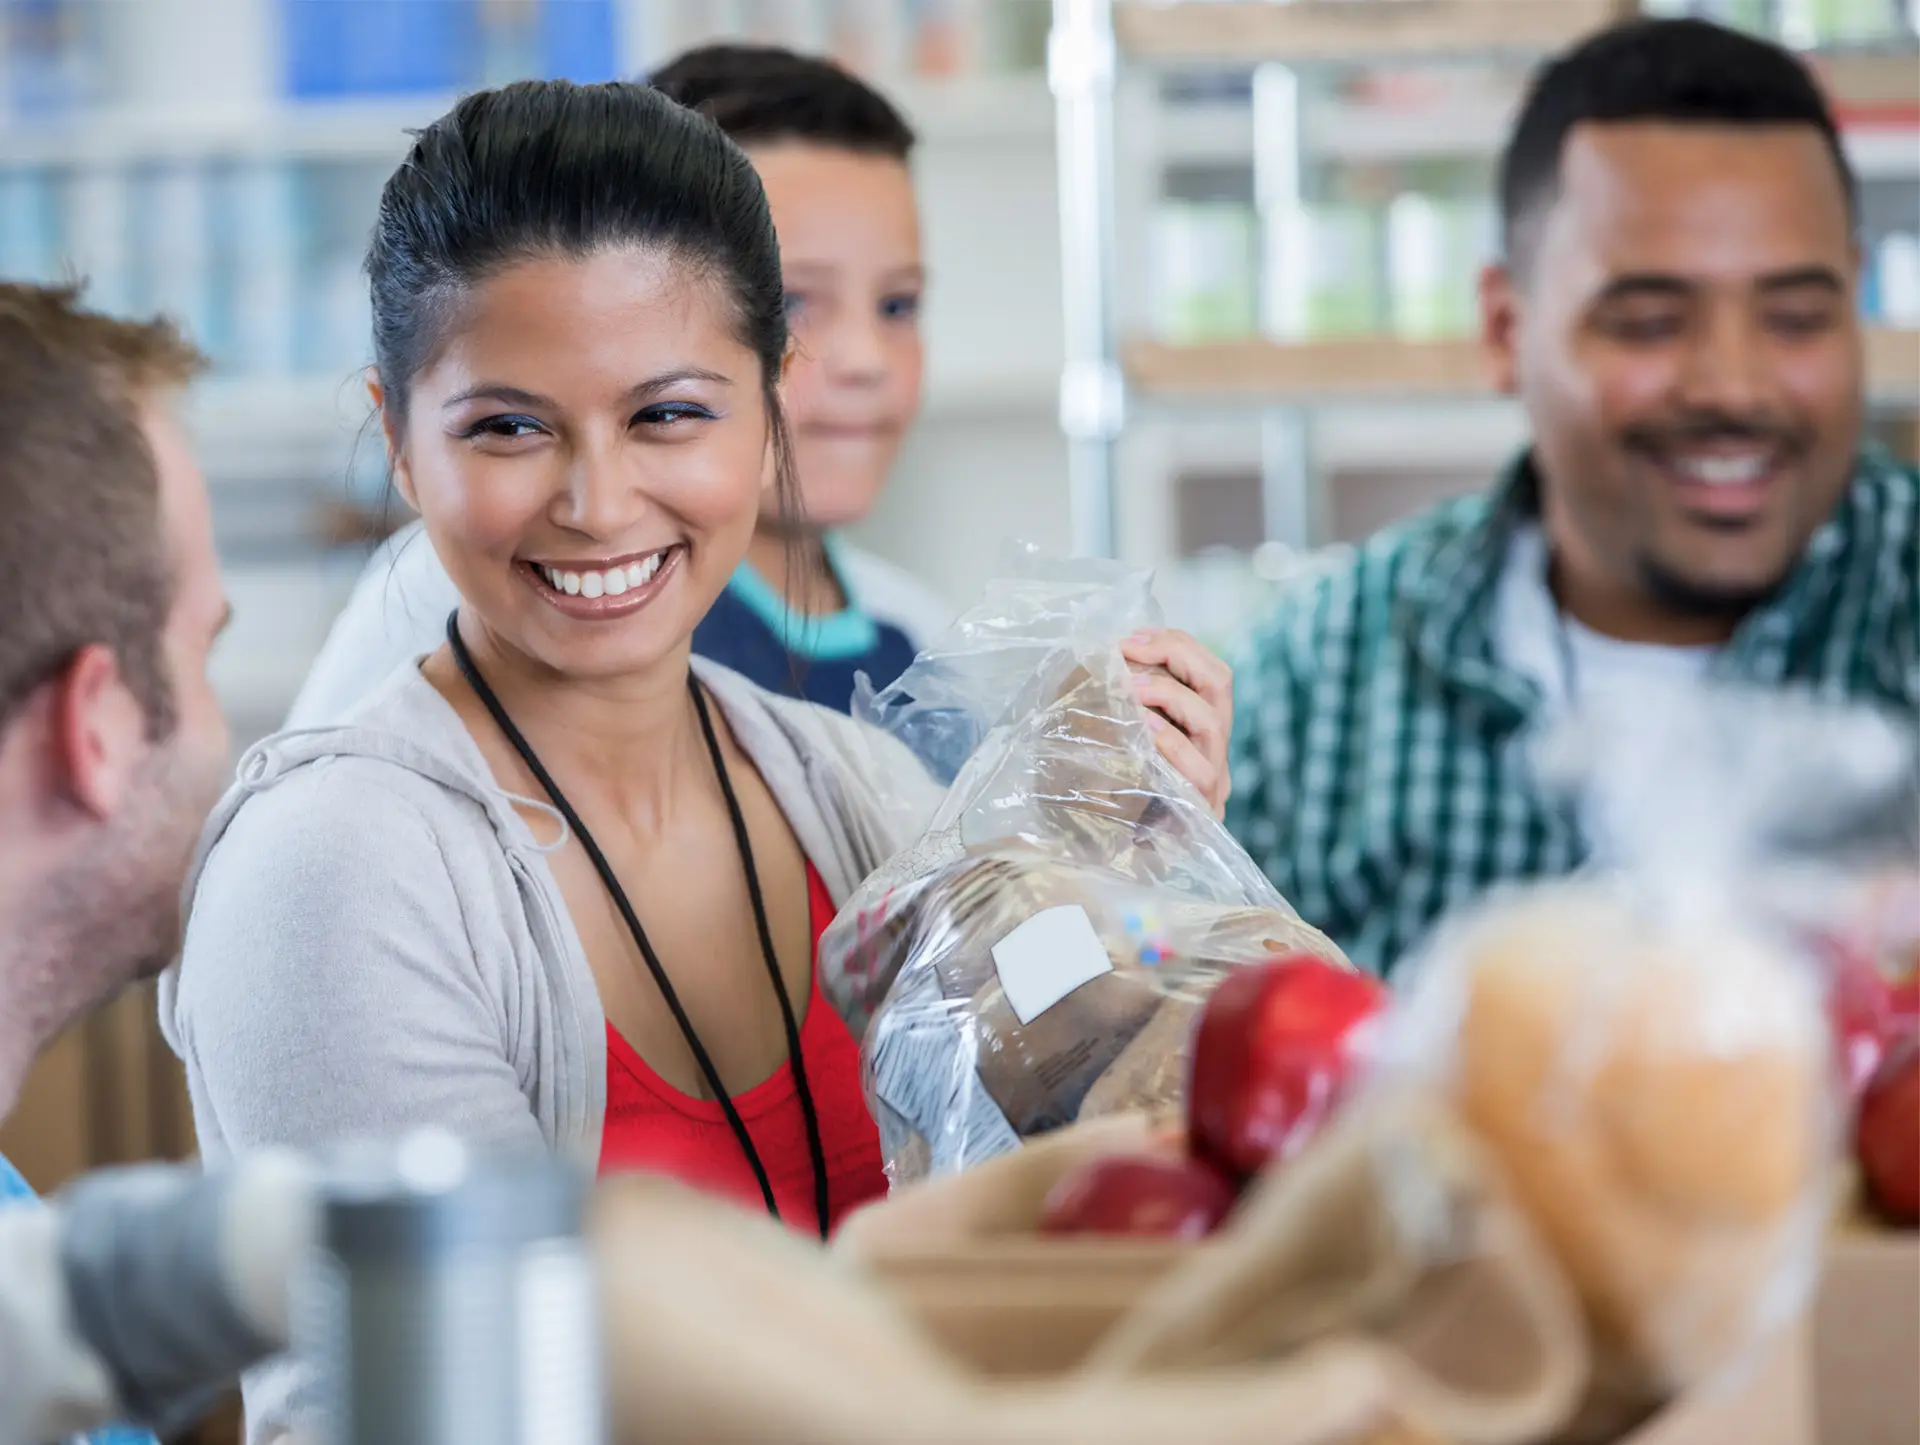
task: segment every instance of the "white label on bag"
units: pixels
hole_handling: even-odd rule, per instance
[[[1002,990],[1020,1023],[1025,1026],[1083,985],[1113,970],[1112,962],[1084,908],[1075,904],[1046,909],[1018,926],[993,947],[992,952]]]

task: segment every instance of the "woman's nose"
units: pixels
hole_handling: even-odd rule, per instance
[[[614,453],[598,451],[577,454],[569,468],[565,484],[554,500],[553,520],[559,525],[594,539],[611,539],[624,534],[645,509],[645,496],[631,458],[624,458]]]

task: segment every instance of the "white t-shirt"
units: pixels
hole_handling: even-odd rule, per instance
[[[1548,586],[1548,551],[1542,531],[1536,526],[1521,530],[1513,540],[1496,599],[1495,646],[1502,660],[1540,685],[1544,709],[1535,724],[1542,738],[1577,714],[1606,732],[1611,718],[1633,725],[1656,717],[1674,694],[1696,687],[1707,674],[1719,649],[1713,646],[1677,646],[1628,642],[1602,635],[1562,613]],[[1642,827],[1641,805],[1645,775],[1633,750],[1609,758],[1606,754],[1588,756],[1578,794],[1582,826],[1598,860],[1618,856],[1621,849],[1633,850]],[[1606,767],[1624,765],[1627,774],[1608,779]]]
[[[1564,719],[1575,707],[1613,710],[1657,703],[1660,692],[1697,685],[1706,675],[1719,649],[1714,646],[1675,646],[1621,641],[1594,631],[1561,612],[1548,586],[1548,552],[1543,532],[1535,525],[1515,534],[1499,586],[1495,622],[1496,646],[1503,662],[1540,684],[1550,723]]]

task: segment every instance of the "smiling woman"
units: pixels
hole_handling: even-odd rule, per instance
[[[857,548],[841,534],[868,514],[878,501],[918,407],[923,358],[917,311],[924,282],[916,199],[909,161],[916,137],[886,97],[829,61],[773,47],[713,44],[679,55],[650,77],[653,88],[710,118],[747,153],[760,177],[779,236],[785,316],[792,342],[780,389],[792,436],[796,488],[767,491],[747,554],[693,636],[694,650],[767,688],[848,712],[860,673],[883,688],[950,622],[951,607],[904,570]],[[335,722],[397,669],[435,647],[457,590],[415,522],[375,552],[291,711],[294,726]]]
[[[907,754],[841,715],[771,694],[692,654],[693,633],[741,563],[767,502],[791,484],[780,384],[789,344],[780,257],[762,186],[746,156],[711,123],[643,86],[550,83],[477,93],[426,130],[386,187],[369,259],[380,411],[395,483],[415,509],[460,599],[441,649],[402,671],[337,727],[279,735],[256,750],[208,827],[181,966],[163,985],[163,1020],[187,1067],[204,1154],[441,1126],[485,1145],[553,1149],[600,1168],[660,1170],[824,1236],[849,1209],[884,1190],[876,1131],[861,1098],[857,1040],[823,999],[813,965],[819,935],[855,886],[923,823],[934,789]],[[1165,632],[1132,644],[1137,661],[1161,668],[1139,695],[1168,719],[1161,745],[1211,799],[1223,798],[1229,678],[1190,638]],[[271,1440],[300,1414],[303,1375],[284,1364],[248,1382],[249,1439]]]

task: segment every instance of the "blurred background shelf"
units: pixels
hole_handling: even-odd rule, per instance
[[[1427,161],[1492,161],[1504,144],[1519,98],[1517,89],[1510,94],[1463,98],[1447,105],[1390,106],[1344,99],[1320,99],[1304,115],[1304,148],[1323,162],[1356,165]],[[1843,141],[1851,164],[1863,180],[1910,179],[1920,175],[1920,55],[1912,60],[1914,104],[1853,109],[1843,113]],[[1158,121],[1154,131],[1158,152],[1164,161],[1192,164],[1250,165],[1255,149],[1252,107],[1243,102],[1180,107]]]
[[[0,273],[30,277],[85,273],[100,305],[179,315],[215,358],[189,418],[215,491],[217,532],[244,617],[223,649],[220,677],[244,733],[271,725],[357,568],[366,535],[397,519],[359,375],[371,356],[361,259],[379,188],[410,140],[463,89],[514,74],[638,74],[688,46],[730,36],[840,53],[896,100],[922,138],[914,161],[928,268],[925,406],[890,488],[857,537],[957,599],[974,593],[1011,535],[1063,549],[1075,543],[1061,405],[1063,299],[1081,260],[1062,262],[1056,101],[1044,70],[1049,0],[516,0],[440,8],[500,17],[604,11],[613,21],[573,69],[543,40],[470,75],[446,52],[345,45],[330,69],[301,38],[323,13],[345,35],[379,9],[419,19],[415,0],[31,0],[71,21],[58,48],[6,54],[18,33],[0,28]],[[1117,0],[1112,207],[1117,250],[1106,284],[1123,350],[1111,358],[1139,403],[1116,454],[1111,494],[1123,556],[1159,570],[1172,606],[1189,569],[1217,573],[1212,549],[1333,539],[1483,480],[1525,435],[1517,407],[1484,391],[1473,335],[1473,275],[1497,247],[1492,168],[1535,61],[1624,9],[1619,0],[1318,0],[1152,4]],[[1835,96],[1862,189],[1868,323],[1908,328],[1920,293],[1920,57],[1878,45],[1902,39],[1889,1],[1884,35],[1811,58]],[[1912,405],[1913,333],[1873,332],[1875,393]],[[1768,13],[1839,14],[1828,0],[1786,0]],[[1275,347],[1260,336],[1357,337]]]
[[[1865,332],[1867,383],[1868,391],[1875,399],[1902,403],[1911,407],[1920,407],[1920,329],[1872,327]]]
[[[1813,56],[1810,61],[1837,109],[1846,117],[1904,120],[1908,125],[1920,120],[1920,58],[1910,46],[1890,45],[1836,50]]]
[[[1368,5],[1349,0],[1296,4],[1264,3],[1260,0],[1180,5],[1133,2],[1115,6],[1114,29],[1121,51],[1132,58],[1162,62],[1223,62],[1247,64],[1268,60],[1293,63],[1538,53],[1554,50],[1605,24],[1633,12],[1633,0],[1386,0]]]
[[[1475,274],[1500,251],[1496,166],[1514,116],[1542,58],[1631,13],[1696,14],[1769,35],[1803,55],[1831,96],[1849,161],[1860,181],[1861,311],[1875,426],[1903,453],[1916,449],[1911,413],[1920,408],[1920,59],[1913,7],[1864,0],[1222,0],[1182,4],[1116,0],[1106,29],[1103,7],[1063,7],[1085,22],[1066,45],[1064,75],[1112,133],[1097,142],[1063,102],[1063,197],[1076,245],[1063,260],[1070,316],[1099,318],[1068,333],[1068,356],[1082,383],[1099,374],[1136,405],[1066,419],[1079,546],[1110,536],[1123,556],[1177,573],[1198,565],[1224,577],[1223,555],[1349,539],[1441,497],[1481,486],[1525,435],[1516,405],[1490,392],[1475,338]]]
[[[1478,344],[1471,340],[1416,342],[1390,337],[1368,337],[1301,343],[1279,343],[1255,339],[1178,346],[1154,340],[1134,340],[1122,350],[1128,383],[1146,396],[1156,398],[1214,397],[1266,402],[1441,397],[1485,394],[1486,388]]]
[[[1417,341],[1387,336],[1284,343],[1254,339],[1187,345],[1135,339],[1122,350],[1128,382],[1146,398],[1220,398],[1248,402],[1350,402],[1490,396],[1480,344],[1472,339]],[[1920,330],[1875,327],[1865,332],[1869,392],[1877,399],[1920,405]]]
[[[12,126],[0,141],[0,165],[17,168],[119,166],[252,160],[397,164],[410,145],[410,134],[446,112],[458,97],[453,92],[395,98],[311,99],[265,103],[253,107],[197,110],[173,106],[97,108],[71,123]],[[942,80],[903,78],[886,89],[926,143],[1049,140],[1053,122],[1052,102],[1043,76],[1035,74],[968,76]]]

